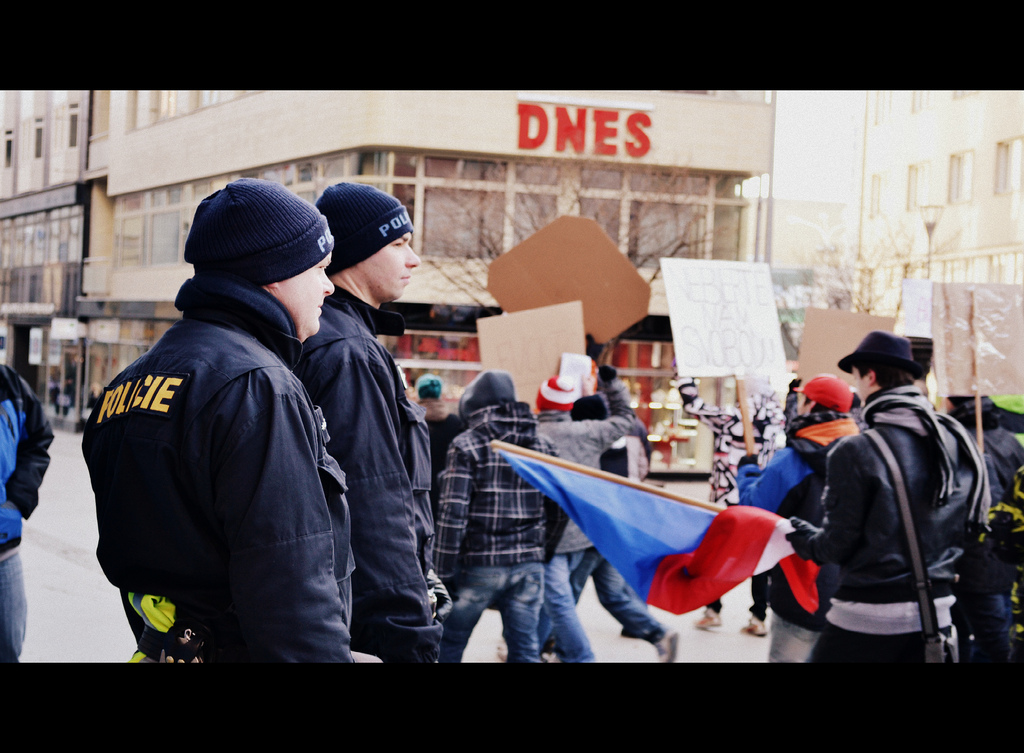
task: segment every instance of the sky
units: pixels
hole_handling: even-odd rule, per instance
[[[857,146],[862,136],[865,98],[865,91],[801,91],[783,90],[777,92],[775,168],[775,198],[819,201],[856,202],[859,188],[856,179]]]

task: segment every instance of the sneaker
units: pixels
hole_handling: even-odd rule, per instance
[[[499,639],[496,651],[498,660],[501,662],[506,662],[507,660],[508,652],[507,645],[503,637]]]
[[[763,637],[767,635],[768,631],[763,621],[755,617],[751,617],[747,626],[741,629],[741,632],[754,636]]]
[[[705,630],[716,627],[719,627],[723,624],[719,613],[710,608],[705,608],[704,615],[694,625],[699,629]]]
[[[674,663],[676,658],[678,640],[679,634],[675,630],[667,633],[655,644],[658,654],[658,661],[662,663]]]

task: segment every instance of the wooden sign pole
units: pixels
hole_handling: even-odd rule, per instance
[[[735,378],[737,399],[740,409],[742,421],[745,446],[747,455],[752,455],[756,454],[756,448],[753,434],[753,430],[746,390],[744,378],[738,375]]]

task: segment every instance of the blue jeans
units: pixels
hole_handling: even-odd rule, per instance
[[[768,661],[772,663],[806,663],[820,635],[819,631],[813,631],[787,621],[773,611],[771,620],[770,645]]]
[[[971,592],[953,587],[957,600],[955,608],[959,610],[961,617],[959,621],[954,617],[961,643],[961,662],[976,662],[1007,663],[1010,658],[1010,629],[1012,622],[1012,617],[1006,594],[996,593],[985,594]],[[973,642],[968,639],[972,633],[974,638]]]
[[[595,662],[595,657],[590,646],[589,641],[576,613],[576,604],[570,579],[571,572],[579,565],[585,554],[585,550],[563,554],[556,554],[545,566],[545,584],[544,607],[541,615],[538,633],[538,643],[542,645],[549,635],[554,635],[561,660],[566,663],[578,663]]]
[[[543,562],[533,562],[507,566],[474,566],[458,568],[454,578],[454,603],[452,612],[444,623],[439,658],[439,663],[459,663],[472,632],[484,611],[492,605],[496,607],[502,618],[503,630],[508,650],[507,662],[540,662],[540,650],[537,637],[537,627],[545,590]]]
[[[27,601],[24,587],[22,565],[19,552],[0,562],[0,663],[18,663],[26,631],[27,613]]]
[[[594,548],[586,550],[580,564],[571,572],[570,581],[577,603],[589,577],[592,577],[599,602],[622,626],[630,636],[656,643],[667,633],[665,627],[650,615],[647,606],[627,583],[618,571]]]

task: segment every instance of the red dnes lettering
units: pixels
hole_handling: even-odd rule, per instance
[[[591,143],[590,150],[593,154],[612,156],[616,155],[621,145],[630,157],[642,157],[650,151],[651,142],[646,130],[650,128],[652,123],[650,116],[643,112],[632,112],[625,120],[625,129],[620,126],[620,112],[616,110],[579,108],[571,109],[558,105],[554,110],[554,148],[556,152],[565,152],[569,147],[577,154],[587,153],[587,138],[589,134]],[[523,149],[538,149],[546,142],[550,128],[550,118],[543,106],[521,102],[518,106],[519,126],[518,148]]]

